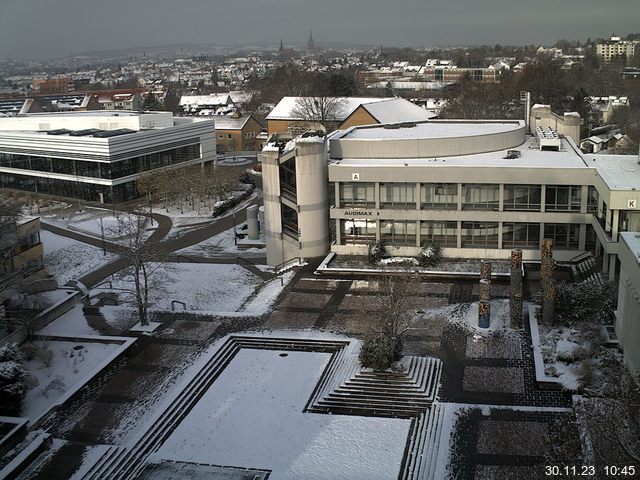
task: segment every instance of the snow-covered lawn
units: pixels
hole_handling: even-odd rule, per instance
[[[154,272],[151,278],[150,301],[152,310],[171,310],[171,304],[173,300],[184,302],[187,310],[215,312],[235,312],[254,291],[257,286],[261,283],[261,279],[238,265],[216,264],[166,263],[159,266]],[[133,279],[129,269],[115,275],[111,288],[115,290],[124,289],[130,292],[134,289]],[[134,306],[134,299],[133,295],[121,292],[123,300]],[[101,290],[95,289],[91,294],[97,294]],[[183,307],[177,305],[178,310]]]
[[[63,285],[72,279],[76,279],[116,259],[117,255],[107,252],[106,257],[100,248],[42,230],[40,233],[41,239],[44,246],[44,265],[48,272],[54,275],[59,285]]]
[[[235,357],[190,413],[153,457],[157,459],[164,459],[273,470],[270,478],[275,479],[384,479],[397,478],[400,469],[410,425],[410,420],[340,415],[328,415],[303,413],[304,407],[330,357],[328,353],[306,352],[286,352],[243,349]]]
[[[120,349],[123,345],[116,343],[73,342],[63,341],[39,341],[33,343],[37,352],[35,358],[24,363],[25,368],[30,371],[32,375],[38,383],[28,391],[24,401],[23,415],[33,420],[43,414],[62,396],[79,382],[83,382],[85,378],[92,370],[96,368],[108,357]],[[24,350],[25,346],[20,347]]]

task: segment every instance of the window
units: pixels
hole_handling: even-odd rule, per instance
[[[416,221],[406,221],[380,220],[380,231],[381,239],[388,243],[389,245],[398,246],[403,245],[416,246]]]
[[[348,219],[346,220],[340,220],[341,242],[343,244],[360,244],[365,245],[376,240],[376,220],[358,219]]]
[[[579,225],[575,224],[545,224],[544,229],[544,238],[551,238],[554,242],[554,247],[561,248],[577,249],[578,245]]]
[[[442,69],[435,69],[434,74],[434,78],[436,81],[440,80],[444,80],[444,70]]]
[[[443,247],[457,247],[457,222],[453,221],[434,222],[432,221],[422,221],[420,224],[420,245],[429,244],[437,244]]]
[[[465,184],[463,187],[463,209],[468,210],[498,210],[499,204],[499,185],[485,184]]]
[[[286,205],[281,204],[282,228],[284,233],[296,239],[297,241],[299,235],[298,228],[298,216],[297,211]]]
[[[541,205],[541,186],[537,185],[504,185],[504,211],[540,211]]]
[[[502,230],[503,248],[512,248],[516,247],[521,248],[539,248],[540,232],[540,225],[536,223],[503,223]]]
[[[340,183],[340,206],[344,208],[355,207],[363,207],[374,208],[375,204],[374,183]]]
[[[232,134],[227,134],[227,139],[230,140],[232,139]]]
[[[422,184],[420,188],[421,200],[421,208],[426,209],[457,209],[458,195],[458,185],[451,183],[430,183],[426,184]]]
[[[462,248],[498,248],[498,223],[482,222],[462,222],[461,228],[462,230]]]
[[[411,183],[386,183],[380,184],[380,204],[381,208],[410,209],[416,209],[415,190],[415,184]]]
[[[297,198],[297,189],[296,168],[295,157],[282,163],[279,170],[280,182],[280,187],[283,195],[288,197],[295,202]]]
[[[546,195],[545,210],[550,211],[580,211],[581,197],[581,186],[570,186],[550,185],[546,187]]]

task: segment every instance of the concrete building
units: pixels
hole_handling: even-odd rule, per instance
[[[631,371],[635,373],[640,372],[640,251],[640,233],[621,233],[620,252],[619,252],[621,267],[618,292],[618,307],[616,313],[616,322],[615,327],[616,333],[624,350],[624,361]]]
[[[117,112],[93,111],[89,112],[42,113],[0,118],[0,187],[88,200],[88,201],[121,202],[137,197],[137,179],[143,174],[160,169],[214,162],[216,157],[214,120],[186,118],[174,118],[170,112]]]
[[[629,63],[634,57],[638,43],[640,42],[623,40],[618,36],[612,36],[609,40],[596,44],[596,53],[604,63],[608,63],[618,58],[624,58],[626,63]]]
[[[586,251],[592,251],[602,258],[604,270],[613,278],[617,269],[618,237],[621,231],[640,230],[640,193],[631,185],[640,186],[640,168],[635,157],[583,156],[571,138],[559,135],[547,127],[533,127],[536,135],[530,135],[524,121],[471,121],[433,120],[424,122],[361,126],[337,132],[326,138],[294,140],[281,149],[267,146],[262,153],[266,228],[269,263],[276,264],[293,257],[317,256],[330,251],[343,255],[366,255],[368,244],[384,240],[391,255],[417,256],[425,243],[439,243],[447,257],[472,258],[507,258],[511,248],[522,248],[525,260],[538,260],[541,239],[554,239],[554,256],[559,260],[568,260]]]

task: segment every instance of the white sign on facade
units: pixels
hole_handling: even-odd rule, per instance
[[[359,181],[360,177],[359,179],[359,173],[352,173],[352,181]]]
[[[637,208],[637,200],[633,199],[635,200],[628,200],[627,204],[627,208],[629,209],[633,209]]]

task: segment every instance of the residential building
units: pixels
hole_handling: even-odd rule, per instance
[[[44,94],[56,94],[72,92],[75,88],[74,84],[69,77],[60,77],[62,78],[39,79],[33,80],[32,85],[32,92],[37,95]]]
[[[108,203],[125,201],[137,197],[137,179],[143,174],[161,169],[215,162],[216,154],[214,121],[209,119],[174,118],[170,112],[157,112],[93,111],[88,112],[41,113],[0,118],[0,187]]]
[[[583,156],[570,136],[559,135],[548,127],[517,121],[431,120],[381,125],[356,126],[334,133],[325,139],[317,137],[296,140],[280,148],[266,146],[261,155],[263,175],[268,263],[276,264],[293,257],[317,256],[330,251],[343,255],[366,255],[369,243],[384,240],[391,255],[417,256],[425,243],[440,243],[446,256],[464,258],[507,258],[511,248],[522,248],[525,260],[538,260],[542,238],[553,238],[555,259],[566,260],[590,250],[602,259],[603,270],[613,278],[617,269],[618,237],[620,231],[640,231],[640,190],[640,167],[635,156]]]
[[[262,132],[262,126],[251,114],[245,115],[232,115],[228,116],[224,115],[219,115],[213,116],[216,128],[216,149],[218,153],[249,151],[256,151],[258,146],[256,142],[256,137]]]
[[[134,89],[130,90],[117,90],[97,92],[95,94],[100,105],[103,110],[118,110],[140,112],[143,108],[143,95],[147,91],[144,89]]]
[[[377,124],[401,121],[421,121],[435,117],[434,113],[426,110],[402,98],[356,97],[340,97],[334,112],[329,112],[328,122],[331,129],[343,129],[357,125]],[[266,117],[268,134],[291,132],[295,135],[302,133],[316,122],[302,117],[297,106],[301,97],[284,97]]]
[[[624,58],[625,63],[629,63],[634,57],[638,43],[638,41],[629,41],[623,40],[618,36],[612,36],[609,40],[602,42],[596,44],[596,53],[604,63],[609,63],[613,60]]]
[[[620,249],[619,253],[621,267],[618,288],[618,301],[616,315],[615,331],[623,349],[625,363],[634,374],[640,372],[640,318],[639,314],[640,310],[640,234],[627,232],[621,234]]]

